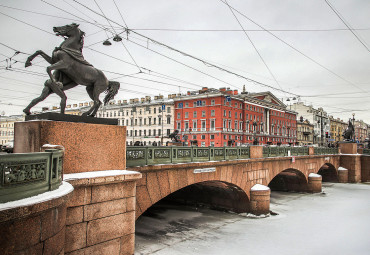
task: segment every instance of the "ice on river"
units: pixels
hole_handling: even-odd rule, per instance
[[[152,210],[150,215],[141,217],[136,224],[136,249],[135,254],[175,255],[180,254],[246,254],[251,255],[255,254],[294,255],[328,254],[343,255],[352,254],[361,255],[370,254],[370,184],[331,184],[323,183],[323,193],[317,194],[277,192],[271,192],[271,210],[279,215],[258,219],[249,218],[236,214],[223,212],[202,208],[168,205],[170,206],[161,205]]]

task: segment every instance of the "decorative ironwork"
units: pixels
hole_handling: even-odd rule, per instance
[[[13,161],[2,163],[0,167],[2,172],[4,173],[4,177],[2,185],[6,186],[19,184],[26,183],[41,181],[45,180],[46,176],[47,166],[47,160],[42,160],[38,161],[20,161],[22,162]]]
[[[209,156],[209,152],[208,148],[206,149],[197,149],[197,157],[207,157]]]
[[[224,154],[224,149],[223,148],[221,149],[216,149],[214,150],[215,156],[223,156]]]
[[[144,150],[127,150],[126,153],[126,159],[130,160],[143,159],[144,159]]]
[[[178,149],[177,152],[177,157],[180,158],[191,157],[191,150],[189,149]]]
[[[170,149],[156,149],[154,152],[154,158],[170,158]]]
[[[228,151],[228,155],[231,156],[237,156],[237,150],[235,149],[229,149]]]

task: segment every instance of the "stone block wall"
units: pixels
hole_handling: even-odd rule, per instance
[[[65,244],[64,248],[65,254],[119,254],[123,255],[130,254],[134,254],[136,187],[136,181],[141,178],[141,174],[136,172],[128,171],[108,171],[116,174],[112,176],[99,176],[100,171],[89,175],[81,176],[74,174],[67,174],[64,178],[74,186],[75,190],[73,196],[67,204],[65,239]]]
[[[73,189],[70,185],[66,183],[56,190],[51,192],[47,192],[31,200],[24,199],[0,205],[0,254],[31,254],[54,255],[64,254],[65,229],[66,215],[66,203],[71,196]],[[5,206],[9,208],[2,208]]]
[[[348,182],[355,183],[360,182],[361,180],[361,159],[362,155],[357,154],[351,155],[346,154],[348,155],[341,155],[340,160],[340,166],[344,167],[344,168],[348,169]]]
[[[361,158],[361,181],[364,182],[369,182],[370,180],[370,156],[366,155],[362,155]]]

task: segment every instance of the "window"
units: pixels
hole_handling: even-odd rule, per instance
[[[139,130],[139,136],[142,136],[142,130]]]
[[[215,110],[211,110],[211,116],[215,116]]]
[[[187,101],[185,104],[185,108],[188,108],[189,107],[189,103]]]
[[[156,129],[153,129],[153,136],[156,136]]]
[[[196,102],[193,102],[193,106],[194,108],[198,105],[197,104]]]
[[[227,120],[223,120],[223,128],[226,129],[227,127]]]
[[[146,118],[144,118],[144,125],[146,125]]]
[[[154,114],[156,114],[156,108],[154,108],[153,111]]]
[[[226,117],[227,115],[226,114],[226,110],[224,110],[224,112],[223,116]]]
[[[185,124],[185,130],[189,130],[189,122],[187,121],[183,123]]]
[[[205,139],[205,135],[201,135],[201,139],[205,140],[203,139]]]
[[[167,107],[167,113],[171,113],[171,107]]]
[[[177,119],[180,119],[181,115],[178,111],[177,115]]]
[[[187,112],[185,112],[185,118],[188,118],[189,117],[189,113]]]
[[[215,119],[211,119],[210,124],[210,126],[211,130],[215,130]]]
[[[231,111],[229,111],[229,116],[231,119]]]
[[[179,122],[177,122],[177,129],[180,130],[181,128],[181,123]]]
[[[214,106],[215,104],[215,100],[211,100],[211,105]]]
[[[201,126],[202,130],[205,130],[206,128],[206,121],[204,120],[201,121]]]
[[[167,124],[171,124],[171,117],[168,116],[167,119]]]
[[[153,123],[155,126],[156,122],[156,118],[153,119]],[[154,109],[155,109],[155,108],[154,107]]]
[[[206,115],[205,111],[202,111],[202,117],[206,117]]]
[[[193,135],[193,140],[196,140],[197,138],[197,136],[195,135]]]
[[[238,113],[236,112],[235,112],[235,119],[239,118],[238,117]]]
[[[214,140],[214,135],[210,135],[210,139],[213,140]]]
[[[195,129],[196,131],[197,127],[197,121],[195,120],[193,120],[193,129]]]
[[[148,136],[151,136],[151,129],[149,129],[148,132]]]
[[[206,105],[206,101],[202,101],[202,106],[205,106]]]
[[[193,118],[197,118],[197,111],[194,111],[193,114]]]
[[[135,135],[136,137],[137,135],[137,130],[134,131]]]
[[[170,129],[167,129],[167,136],[171,134],[171,133]]]

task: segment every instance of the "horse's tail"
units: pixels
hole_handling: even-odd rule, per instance
[[[117,94],[120,87],[120,83],[115,81],[109,81],[109,84],[107,90],[105,91],[107,94],[104,99],[104,105],[106,105],[109,101],[113,99],[116,94]]]

